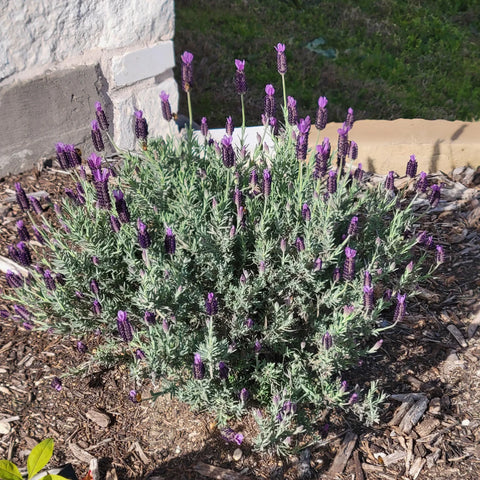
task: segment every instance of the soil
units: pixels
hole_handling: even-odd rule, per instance
[[[151,384],[134,385],[128,371],[121,368],[102,370],[92,364],[85,375],[65,375],[60,393],[50,387],[52,378],[72,371],[87,358],[75,349],[76,339],[25,330],[19,322],[12,319],[0,319],[0,456],[25,466],[28,453],[37,442],[48,437],[56,442],[51,466],[72,463],[79,479],[86,475],[92,458],[100,460],[100,478],[139,479],[199,479],[210,478],[241,479],[298,478],[387,479],[414,478],[430,480],[458,478],[476,480],[480,477],[480,328],[479,264],[480,242],[480,189],[472,172],[464,171],[453,175],[438,174],[435,180],[446,183],[441,203],[421,219],[422,228],[433,234],[437,242],[445,245],[446,261],[437,272],[437,277],[424,285],[418,297],[409,300],[407,316],[403,324],[385,334],[382,348],[349,374],[352,381],[365,388],[372,379],[377,379],[383,391],[390,395],[384,406],[380,424],[368,429],[355,418],[330,415],[330,429],[326,440],[309,446],[302,456],[283,460],[253,452],[249,439],[254,433],[254,427],[248,420],[236,426],[247,437],[240,449],[222,440],[211,417],[191,412],[187,406],[168,398],[132,404],[128,393],[134,388],[148,399]],[[26,217],[14,200],[14,183],[20,181],[27,193],[47,191],[54,202],[71,183],[69,175],[53,167],[43,165],[40,169],[0,180],[0,255],[8,256],[6,246],[16,241],[15,220]],[[93,336],[87,340],[92,350],[101,339]],[[12,307],[0,299],[0,309]],[[2,277],[0,287],[6,288]]]

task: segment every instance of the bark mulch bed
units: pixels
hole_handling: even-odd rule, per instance
[[[349,374],[355,383],[366,386],[369,380],[378,379],[382,388],[390,397],[383,407],[381,424],[367,429],[355,419],[331,416],[329,436],[321,443],[310,446],[300,457],[283,460],[253,452],[247,441],[254,427],[246,421],[238,426],[247,440],[239,449],[222,441],[209,415],[191,413],[186,406],[172,399],[163,398],[154,403],[132,404],[127,395],[134,386],[148,398],[150,384],[134,385],[126,368],[102,370],[92,365],[86,374],[66,377],[60,393],[52,389],[50,383],[53,377],[73,370],[86,359],[75,348],[76,338],[63,338],[24,329],[18,322],[8,319],[0,322],[0,456],[25,466],[27,454],[37,442],[48,437],[55,439],[55,450],[52,465],[72,463],[79,478],[86,475],[92,458],[99,460],[101,478],[120,479],[283,479],[305,478],[374,479],[416,479],[439,480],[457,478],[476,480],[480,477],[480,328],[480,274],[480,176],[470,169],[458,169],[452,175],[438,174],[436,180],[445,182],[440,205],[421,219],[422,228],[434,235],[436,242],[444,245],[447,257],[436,278],[423,287],[418,297],[410,299],[405,323],[385,335],[382,349]],[[14,200],[14,182],[20,181],[28,194],[45,190],[54,201],[71,182],[70,176],[49,166],[0,180],[0,255],[7,255],[6,246],[16,240],[15,221],[23,217]],[[101,339],[93,336],[88,340],[91,350]]]

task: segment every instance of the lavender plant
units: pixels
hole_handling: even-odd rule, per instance
[[[441,263],[445,255],[440,245],[428,251],[428,236],[414,233],[415,210],[405,192],[395,190],[393,172],[375,189],[365,183],[361,166],[352,167],[359,147],[347,137],[353,126],[353,110],[349,109],[345,125],[339,131],[339,147],[334,152],[327,137],[312,151],[307,150],[311,118],[299,119],[294,98],[287,96],[285,84],[286,65],[284,44],[275,46],[283,93],[284,123],[267,121],[258,145],[244,145],[236,146],[231,135],[234,125],[227,118],[227,133],[219,145],[210,139],[206,119],[202,119],[202,136],[187,128],[187,135],[148,140],[148,127],[142,111],[135,111],[135,133],[140,145],[137,152],[119,152],[123,162],[114,170],[105,159],[92,152],[87,169],[62,157],[61,165],[70,172],[74,186],[56,209],[56,222],[48,221],[40,204],[31,205],[20,185],[16,185],[18,200],[42,246],[32,243],[25,222],[17,224],[21,241],[9,249],[11,258],[29,269],[27,279],[12,271],[6,275],[10,289],[6,297],[15,303],[15,313],[28,326],[77,337],[80,351],[88,352],[85,340],[93,331],[101,332],[105,343],[92,355],[99,362],[129,361],[134,377],[149,376],[157,387],[154,395],[170,392],[197,409],[215,413],[226,439],[240,444],[244,437],[227,426],[230,420],[253,411],[260,430],[255,445],[261,450],[272,448],[283,454],[298,445],[305,431],[315,432],[316,420],[325,409],[353,410],[368,423],[376,421],[380,396],[356,390],[341,379],[344,371],[381,347],[380,333],[405,318],[407,299],[420,279],[434,270],[421,268],[428,255]],[[182,88],[189,97],[193,92],[193,54],[182,54]],[[98,153],[100,134],[107,135],[108,122],[97,103],[97,120],[92,123],[92,137]],[[245,61],[236,61],[235,82],[243,109],[246,92]],[[266,86],[265,117],[274,118],[276,101],[273,84]],[[315,126],[319,132],[325,127],[327,98],[319,98]],[[162,91],[160,108],[169,122],[173,119],[167,94]],[[440,188],[431,188],[431,205],[438,203]],[[270,135],[274,148],[267,151],[262,140]],[[418,189],[427,192],[422,171]],[[408,175],[414,178],[416,171],[410,160]]]

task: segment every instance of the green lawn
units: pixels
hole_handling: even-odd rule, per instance
[[[315,115],[318,96],[326,96],[329,100],[329,120],[343,121],[348,107],[353,107],[357,119],[385,119],[422,117],[426,119],[471,120],[480,118],[480,0],[336,0],[232,0],[228,2],[217,0],[176,0],[175,50],[178,66],[181,53],[186,49],[194,54],[194,88],[192,92],[194,119],[198,122],[205,115],[211,127],[224,127],[226,116],[231,115],[236,125],[241,123],[240,101],[234,89],[235,58],[247,60],[245,69],[249,91],[246,96],[247,125],[259,125],[263,106],[264,86],[271,82],[277,90],[280,102],[281,81],[276,69],[276,53],[273,47],[280,42],[286,44],[288,62],[287,93],[297,99],[300,116]],[[185,95],[181,92],[180,113],[187,113]],[[178,82],[180,70],[177,66],[175,73]]]

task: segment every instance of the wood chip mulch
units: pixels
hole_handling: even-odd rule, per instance
[[[447,175],[440,172],[434,180],[445,184],[439,206],[421,219],[421,228],[434,235],[436,242],[444,245],[447,258],[435,278],[422,287],[417,298],[409,300],[407,317],[403,324],[385,334],[382,349],[350,373],[354,382],[365,386],[373,379],[378,379],[382,390],[391,394],[383,407],[381,423],[369,429],[353,418],[331,417],[328,437],[322,442],[311,446],[298,457],[284,460],[254,454],[247,440],[239,449],[222,441],[210,416],[194,414],[185,405],[168,398],[136,404],[129,401],[128,393],[134,387],[148,398],[151,384],[134,385],[127,370],[119,368],[104,371],[93,365],[85,375],[64,377],[62,391],[56,392],[50,385],[52,378],[73,370],[85,359],[75,348],[76,340],[27,330],[9,319],[0,321],[0,458],[8,458],[23,466],[30,451],[37,442],[47,437],[55,439],[55,450],[52,465],[72,464],[79,479],[98,461],[98,477],[112,479],[268,479],[327,478],[364,480],[395,479],[445,480],[455,478],[479,480],[480,474],[480,175],[472,169],[464,168]],[[15,182],[20,181],[28,194],[44,190],[55,201],[71,183],[69,176],[53,167],[44,167],[0,180],[0,255],[7,256],[6,246],[16,241],[15,221],[24,217],[13,198]],[[238,427],[247,435],[255,428],[246,421]],[[102,339],[92,336],[88,346],[93,349]],[[5,281],[0,277],[0,287],[5,288]]]

